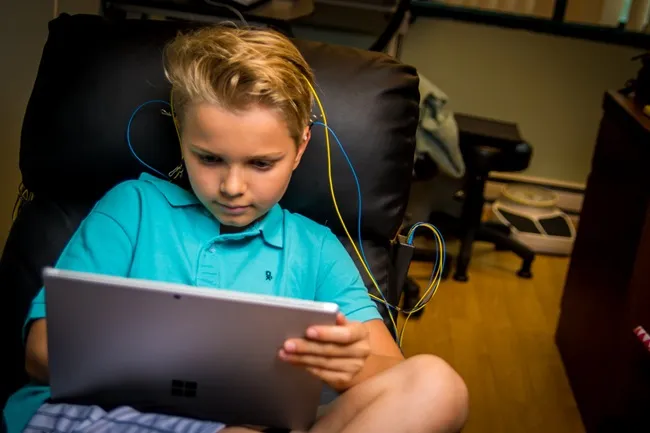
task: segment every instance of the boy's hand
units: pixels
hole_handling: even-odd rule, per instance
[[[304,366],[309,372],[322,380],[334,389],[341,391],[349,388],[354,378],[364,366],[366,360],[370,354],[369,332],[364,324],[360,322],[348,322],[344,315],[339,313],[335,326],[314,326],[307,329],[306,338],[288,339],[279,353],[279,358],[295,365]]]

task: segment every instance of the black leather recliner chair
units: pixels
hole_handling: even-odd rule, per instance
[[[116,183],[136,177],[146,169],[132,155],[126,143],[126,125],[137,105],[152,99],[167,100],[170,88],[163,75],[161,52],[163,44],[190,23],[158,21],[128,21],[112,22],[98,16],[63,15],[49,23],[49,34],[24,119],[20,150],[20,165],[24,186],[34,197],[24,204],[13,224],[0,263],[0,277],[3,302],[0,307],[3,324],[1,352],[7,366],[0,371],[0,405],[4,406],[7,396],[27,381],[21,331],[30,301],[42,285],[41,270],[45,265],[53,265],[72,234],[97,200]],[[342,141],[359,178],[363,200],[361,235],[366,256],[379,285],[392,304],[397,304],[401,284],[395,284],[397,273],[393,267],[391,241],[400,228],[409,193],[419,109],[418,78],[414,68],[400,63],[383,54],[324,44],[295,40],[296,44],[314,69],[320,94],[331,126]],[[322,128],[314,126],[313,138],[282,202],[283,206],[327,225],[350,247],[334,210],[328,183],[325,143]],[[162,171],[169,171],[179,162],[180,152],[171,119],[160,112],[164,105],[151,104],[139,112],[131,128],[131,140],[141,159]],[[354,178],[342,154],[332,140],[332,158],[334,183],[338,204],[350,232],[357,242],[357,190]],[[362,272],[369,289],[375,291],[366,275]],[[357,256],[349,249],[358,266]]]

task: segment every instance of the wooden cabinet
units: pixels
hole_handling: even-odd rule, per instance
[[[640,325],[650,332],[650,121],[630,99],[615,92],[608,92],[604,99],[604,110],[587,186],[578,232],[565,285],[556,335],[556,341],[587,431],[601,433],[650,432],[650,423],[647,419],[650,413],[650,353],[632,331]]]

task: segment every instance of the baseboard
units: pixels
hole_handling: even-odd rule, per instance
[[[487,208],[499,197],[504,186],[514,183],[531,185],[545,188],[554,191],[558,196],[558,201],[557,206],[570,217],[577,226],[583,202],[585,188],[584,184],[575,183],[508,173],[491,173],[486,184],[484,194]],[[489,215],[489,210],[485,210]]]
[[[514,182],[528,184],[543,186],[556,189],[572,191],[584,192],[586,186],[584,183],[572,182],[540,177],[530,176],[516,173],[498,172],[491,172],[489,176],[490,180],[502,181],[508,183]]]

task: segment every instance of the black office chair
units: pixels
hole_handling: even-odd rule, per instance
[[[458,281],[467,281],[469,265],[474,241],[486,241],[494,244],[497,249],[512,251],[522,259],[522,266],[516,274],[523,278],[532,278],[531,266],[536,254],[526,246],[511,237],[509,227],[497,223],[481,222],[485,203],[484,190],[490,171],[507,172],[519,172],[528,167],[532,156],[532,146],[521,137],[517,124],[462,114],[456,114],[455,118],[458,125],[460,147],[466,167],[466,173],[461,195],[463,203],[460,217],[454,217],[444,213],[435,213],[430,216],[430,221],[438,227],[446,238],[457,238],[461,240],[460,252],[456,260],[454,279]],[[414,261],[430,261],[436,254],[432,250],[418,248],[414,253]],[[406,308],[413,303],[414,290],[414,281],[409,279],[404,290]],[[452,258],[449,258],[443,277],[448,273]]]
[[[0,370],[0,408],[8,396],[27,381],[21,329],[30,303],[42,284],[42,267],[53,265],[72,234],[99,198],[117,183],[137,177],[145,169],[131,154],[125,138],[126,126],[134,109],[144,101],[168,98],[170,89],[162,71],[161,47],[180,30],[189,27],[188,23],[148,20],[111,20],[92,15],[62,15],[48,24],[50,31],[24,118],[20,150],[20,168],[24,185],[33,198],[24,203],[11,228],[0,262],[1,295],[0,315],[3,319],[0,348],[6,367]],[[414,68],[382,54],[321,43],[293,40],[314,70],[329,122],[342,142],[359,178],[363,198],[361,236],[366,258],[383,295],[394,305],[399,298],[403,280],[393,262],[394,238],[403,219],[409,195],[418,115],[418,76]],[[331,200],[323,129],[316,131],[281,203],[284,207],[328,226],[338,236],[360,268],[360,263],[345,235]],[[178,143],[172,124],[157,105],[141,111],[131,130],[131,141],[144,161],[155,167],[173,167],[180,159]],[[357,238],[357,186],[345,158],[334,143],[331,154],[337,202],[343,218],[352,235]],[[376,296],[380,295],[362,272],[365,283]],[[390,323],[386,308],[380,308],[386,323]]]

